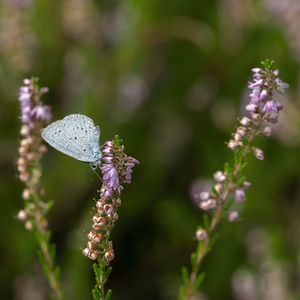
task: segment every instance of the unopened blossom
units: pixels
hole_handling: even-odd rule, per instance
[[[229,212],[227,216],[228,220],[228,221],[233,222],[239,219],[239,213],[236,211],[232,211],[230,212]]]
[[[212,199],[205,200],[207,201],[202,201],[199,203],[199,207],[204,210],[209,210],[215,208],[217,204],[216,200],[211,198]]]
[[[247,127],[248,126],[250,125],[252,121],[248,117],[244,117],[240,120],[240,124]]]
[[[264,136],[265,135],[266,137],[270,137],[272,133],[272,128],[268,126],[264,128],[262,132]]]
[[[238,188],[235,192],[235,198],[237,202],[241,202],[245,200],[245,193],[244,189],[240,188]]]
[[[223,173],[225,172],[219,171],[218,171],[213,174],[215,175],[213,175],[215,180],[220,183],[224,181],[225,181],[226,177],[227,176]]]
[[[258,160],[263,160],[264,158],[264,154],[263,150],[260,149],[256,147],[253,147],[252,150],[255,156]]]
[[[200,229],[197,229],[196,233],[196,237],[198,241],[201,241],[206,239],[208,235],[206,230],[202,228],[198,228]]]
[[[210,195],[210,193],[206,191],[202,191],[204,192],[200,192],[199,196],[201,201],[205,201],[209,199]]]
[[[51,118],[52,118],[51,109],[49,106],[45,105],[38,105],[34,107],[33,108],[31,111],[31,115],[32,117],[42,121],[49,122],[50,122]]]

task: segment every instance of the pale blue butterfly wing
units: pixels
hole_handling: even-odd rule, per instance
[[[46,142],[59,151],[81,161],[91,163],[89,164],[95,165],[100,160],[101,154],[99,144],[100,132],[99,127],[95,125],[91,119],[81,114],[70,114],[63,119],[52,123],[42,130],[42,137]]]

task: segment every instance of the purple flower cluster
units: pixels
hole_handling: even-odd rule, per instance
[[[267,120],[270,122],[275,123],[278,121],[278,113],[282,110],[283,106],[278,102],[274,100],[275,93],[284,93],[284,90],[289,86],[279,78],[279,70],[273,70],[270,68],[252,68],[253,77],[253,81],[249,83],[248,87],[249,87],[251,91],[250,95],[250,101],[246,108],[247,111],[258,114],[265,115]]]
[[[251,113],[248,117],[244,117],[239,120],[239,125],[226,145],[237,154],[235,160],[233,167],[228,166],[228,170],[223,172],[219,171],[214,174],[214,183],[211,192],[202,191],[199,195],[201,201],[199,205],[202,210],[209,210],[219,208],[230,198],[235,199],[235,203],[240,203],[246,200],[246,192],[251,182],[245,181],[243,177],[239,178],[244,167],[248,153],[252,152],[258,160],[264,160],[264,151],[258,148],[253,145],[255,138],[261,134],[267,137],[271,136],[272,128],[269,124],[278,122],[278,116],[283,107],[280,103],[275,100],[276,94],[284,92],[288,85],[279,78],[279,71],[273,69],[273,61],[267,60],[262,63],[263,68],[256,68],[252,69],[253,79],[248,85],[251,91],[249,104],[245,108]],[[232,210],[228,215],[229,222],[238,219],[238,212]]]
[[[23,191],[23,198],[25,201],[25,207],[18,214],[18,218],[25,223],[25,229],[32,230],[34,224],[38,221],[40,228],[47,228],[47,221],[45,217],[42,213],[38,220],[35,217],[41,213],[37,211],[42,207],[45,207],[45,203],[42,200],[43,190],[40,184],[40,178],[41,174],[40,167],[40,161],[47,148],[42,143],[40,135],[40,127],[45,123],[50,121],[51,116],[50,107],[43,105],[41,101],[41,95],[49,90],[45,88],[39,88],[37,84],[37,79],[24,79],[24,85],[20,87],[18,99],[21,107],[21,116],[22,126],[20,131],[21,137],[19,149],[19,156],[17,161],[17,165],[19,173],[19,179],[25,184],[25,188]],[[37,198],[40,202],[39,205],[36,205]],[[34,200],[34,206],[32,203]]]
[[[38,120],[47,123],[51,120],[51,111],[50,107],[46,105],[42,105],[40,101],[40,96],[48,91],[47,87],[39,89],[34,85],[34,81],[31,79],[24,79],[24,85],[19,88],[19,94],[18,98],[20,103],[21,109],[21,119],[22,123],[27,125],[31,128],[35,127],[34,126],[34,120]]]
[[[121,188],[120,184],[119,175],[117,170],[114,164],[114,147],[113,142],[109,141],[106,141],[104,145],[102,151],[102,163],[101,168],[103,176],[103,182],[105,186],[107,191],[116,191],[120,192]],[[112,193],[108,193],[109,195]]]
[[[106,192],[108,194],[112,194],[108,192],[110,190],[111,192],[115,191],[120,192],[123,188],[121,183],[131,183],[132,173],[132,169],[135,165],[139,163],[137,160],[124,154],[123,148],[116,149],[112,141],[107,141],[104,145],[102,151],[102,156],[101,161],[102,163],[101,168],[103,176],[103,182],[105,186]]]
[[[135,159],[126,155],[124,151],[124,147],[119,145],[120,140],[117,139],[113,141],[107,141],[102,148],[101,167],[103,184],[99,192],[100,196],[96,203],[97,212],[92,219],[92,231],[89,232],[88,237],[87,247],[83,250],[83,254],[93,260],[97,259],[101,255],[105,264],[108,264],[114,257],[112,243],[109,239],[111,229],[118,218],[117,210],[121,203],[120,195],[123,188],[123,184],[127,183],[131,183],[132,168],[140,162]]]
[[[283,108],[282,104],[275,100],[276,96],[279,94],[283,94],[288,85],[279,78],[279,71],[272,69],[273,62],[269,61],[265,61],[262,68],[252,68],[253,79],[248,86],[251,91],[250,96],[249,94],[250,100],[245,109],[250,112],[250,117],[243,117],[240,121],[240,125],[232,136],[234,137],[227,144],[230,149],[234,150],[242,148],[247,141],[252,141],[256,135],[261,134],[267,137],[271,135],[272,128],[270,125],[278,122],[279,113]],[[264,154],[262,150],[258,148],[252,147],[252,151],[256,158],[260,160],[264,160]]]

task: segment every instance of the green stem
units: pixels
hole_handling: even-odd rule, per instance
[[[46,265],[44,269],[45,274],[47,278],[55,299],[59,300],[63,300],[63,295],[59,280],[55,274],[55,270],[56,268],[52,257],[51,256],[50,252],[51,244],[47,241],[47,237],[45,236],[45,232],[41,232],[39,228],[35,229],[38,230],[41,238],[38,241],[41,252],[43,263],[47,264]]]
[[[58,269],[55,264],[55,255],[51,250],[53,246],[50,241],[51,231],[48,230],[44,223],[47,222],[45,214],[44,203],[40,196],[40,186],[41,166],[40,162],[41,158],[41,155],[37,155],[35,160],[32,165],[34,171],[31,172],[38,174],[36,178],[30,185],[31,190],[33,195],[32,196],[33,203],[35,204],[35,208],[33,212],[33,219],[32,219],[34,227],[36,240],[40,249],[40,262],[43,267],[45,276],[50,286],[55,300],[64,300],[62,289],[59,281],[58,274],[55,274]],[[41,144],[41,140],[40,136],[37,136],[36,149]]]

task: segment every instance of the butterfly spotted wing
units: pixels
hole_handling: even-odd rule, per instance
[[[42,132],[42,137],[46,142],[59,151],[72,157],[78,160],[92,164],[94,164],[99,161],[101,154],[99,145],[100,131],[98,126],[95,126],[94,122],[89,118],[80,114],[71,114],[60,120],[54,122],[47,126]]]

